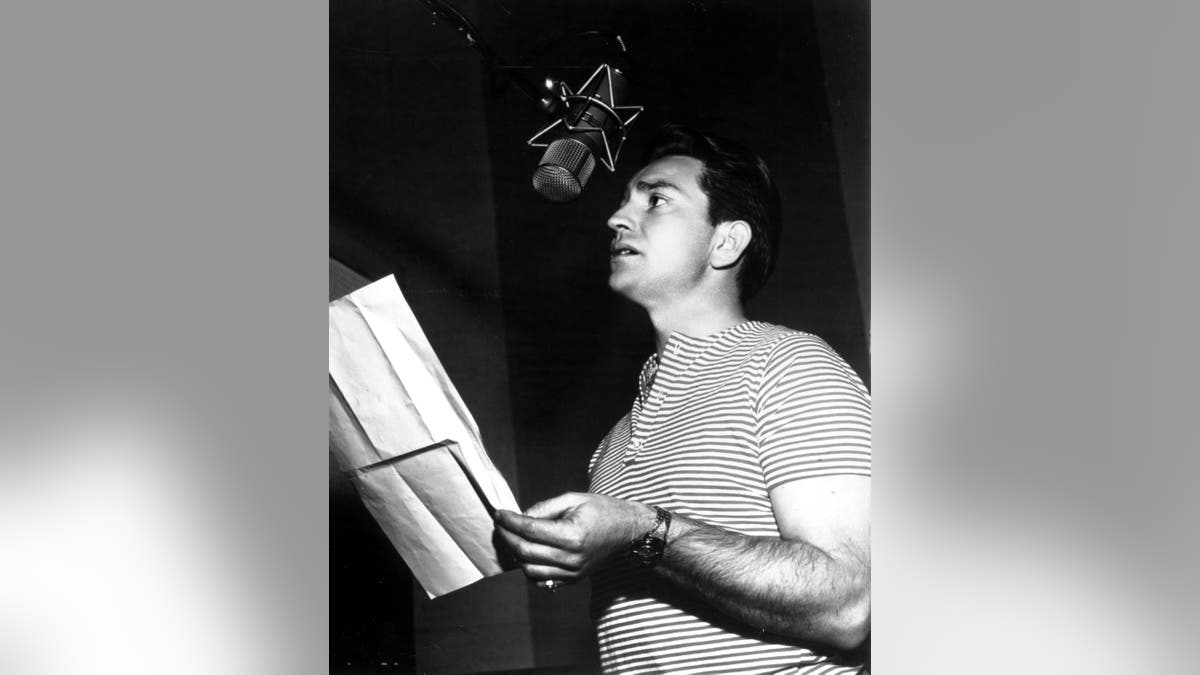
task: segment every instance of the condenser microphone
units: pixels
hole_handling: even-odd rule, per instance
[[[577,91],[571,91],[565,84],[559,83],[559,98],[567,110],[544,127],[528,141],[529,146],[546,148],[532,179],[534,190],[547,200],[560,203],[570,201],[578,197],[592,174],[598,159],[610,172],[615,170],[615,164],[626,137],[627,129],[644,107],[624,105],[629,82],[622,71],[603,63]]]

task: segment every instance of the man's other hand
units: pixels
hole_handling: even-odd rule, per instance
[[[497,511],[495,519],[499,532],[514,553],[526,575],[535,580],[577,581],[588,575],[610,558],[628,550],[632,541],[644,534],[653,526],[656,516],[654,509],[641,504],[590,493],[567,493],[539,503],[527,509],[524,515],[504,510]]]

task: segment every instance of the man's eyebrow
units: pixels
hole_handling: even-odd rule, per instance
[[[683,192],[681,188],[676,184],[664,179],[654,179],[650,180],[638,180],[632,187],[632,189],[643,193],[661,189],[670,189],[679,192]],[[621,203],[624,204],[629,200],[631,194],[631,187],[627,186],[623,193]]]
[[[655,179],[650,181],[640,180],[636,183],[635,187],[638,191],[647,192],[658,189],[671,189],[678,192],[682,192],[681,188],[676,184],[664,179]]]

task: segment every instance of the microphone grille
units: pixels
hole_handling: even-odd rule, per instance
[[[553,202],[566,202],[578,198],[595,167],[595,160],[591,151],[584,143],[572,138],[561,138],[551,143],[545,151],[532,179],[534,189],[544,198]]]

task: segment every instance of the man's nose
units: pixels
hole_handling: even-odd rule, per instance
[[[607,227],[615,232],[631,229],[632,223],[630,219],[626,214],[626,207],[620,207],[608,218]]]

